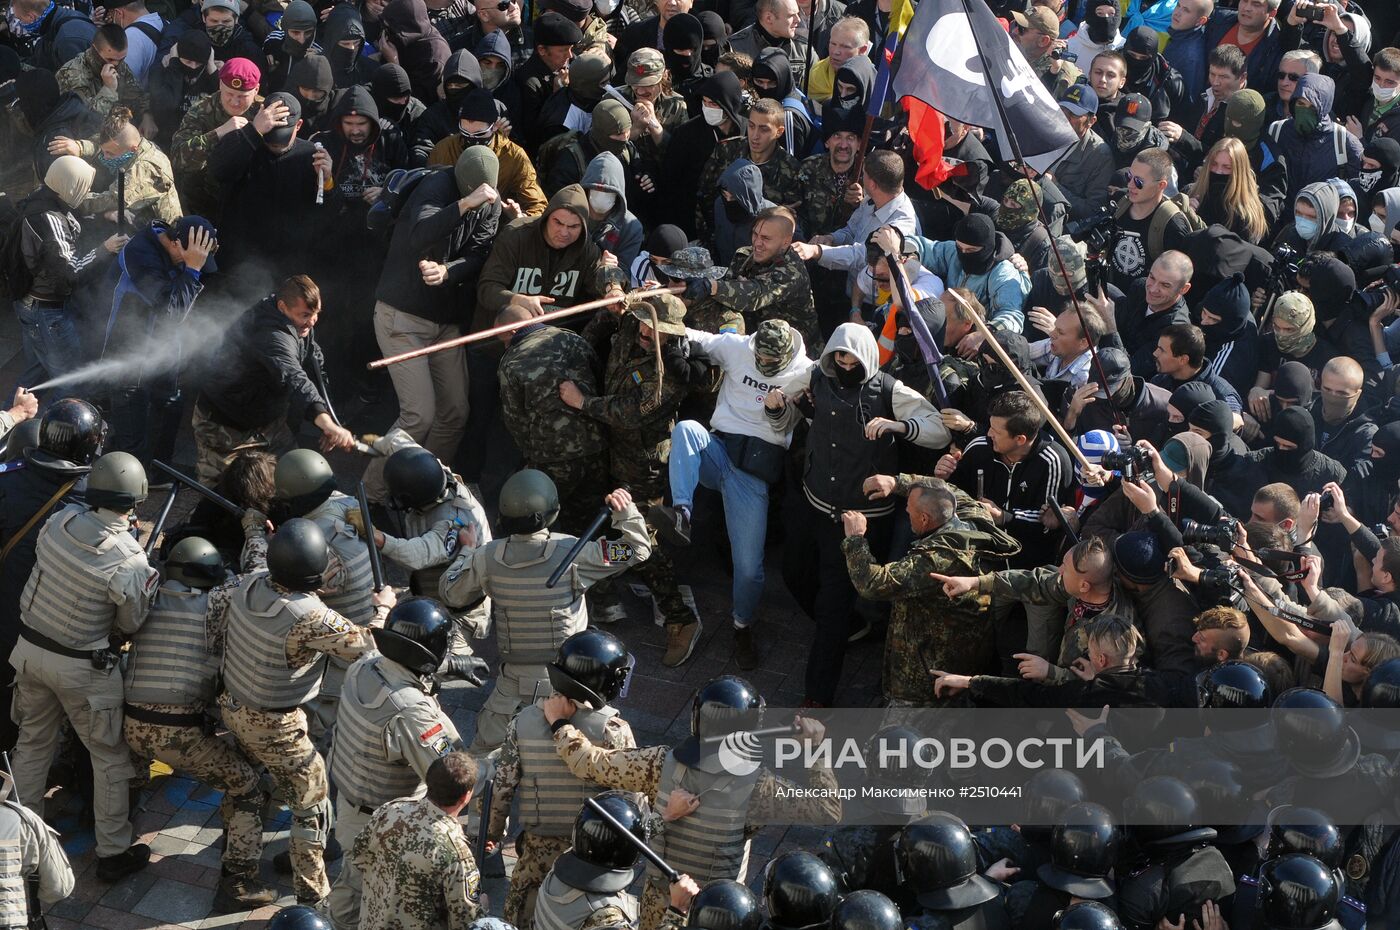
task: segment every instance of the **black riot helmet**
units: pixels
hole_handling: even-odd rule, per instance
[[[1207,822],[1226,819],[1220,815],[1244,809],[1248,810],[1254,804],[1249,799],[1244,775],[1239,766],[1223,758],[1204,756],[1188,760],[1179,773],[1181,779],[1189,786],[1199,802],[1202,816]],[[1217,846],[1231,845],[1253,839],[1263,832],[1262,817],[1253,824],[1215,824]]]
[[[39,446],[41,423],[40,419],[30,418],[16,425],[5,438],[5,444],[0,455],[0,463],[11,462],[20,460],[26,451]]]
[[[328,499],[336,489],[336,481],[334,473],[326,459],[318,452],[308,449],[294,449],[281,456],[275,468],[274,479],[276,499],[290,517],[300,517],[310,512]]]
[[[1296,853],[1306,854],[1322,862],[1327,868],[1335,870],[1341,867],[1344,855],[1344,838],[1340,830],[1325,813],[1316,809],[1285,804],[1271,811],[1268,816],[1269,839],[1263,858],[1269,860]]]
[[[687,914],[686,927],[696,930],[758,930],[762,925],[762,917],[756,897],[743,883],[729,879],[720,879],[709,882],[692,898]]]
[[[1052,930],[1122,930],[1122,925],[1116,913],[1110,908],[1096,901],[1077,902],[1056,913]]]
[[[1134,840],[1148,849],[1207,842],[1215,837],[1215,831],[1208,827],[1198,826],[1200,818],[1200,805],[1192,789],[1180,779],[1168,776],[1154,776],[1139,781],[1124,802],[1124,824],[1128,826]]]
[[[537,532],[552,525],[557,518],[560,509],[557,486],[547,474],[535,469],[524,469],[510,476],[502,487],[499,497],[499,521],[502,528],[507,534],[525,534]]]
[[[1028,778],[1024,787],[1024,809],[1023,822],[1019,824],[1022,835],[1032,840],[1048,840],[1054,825],[1059,823],[1063,812],[1070,807],[1087,799],[1087,795],[1082,780],[1072,772],[1053,769],[1041,769]]]
[[[103,455],[93,462],[89,475],[85,499],[90,507],[106,509],[118,513],[126,513],[135,509],[148,496],[148,484],[145,469],[137,458],[125,452],[111,452]]]
[[[830,919],[830,930],[903,930],[904,924],[898,907],[882,892],[863,888],[846,895],[835,908]]]
[[[213,587],[223,581],[229,575],[219,551],[206,539],[194,535],[182,539],[173,546],[163,566],[163,573],[166,579],[176,581],[195,589],[205,589]]]
[[[815,855],[804,851],[791,851],[771,860],[764,871],[763,893],[768,915],[768,925],[776,930],[802,930],[826,925],[841,897],[836,877],[830,868]]]
[[[625,691],[635,660],[618,638],[607,631],[591,628],[571,635],[561,643],[554,662],[548,666],[549,681],[554,690],[575,701],[598,710],[613,702]]]
[[[1262,710],[1271,706],[1274,696],[1271,689],[1261,673],[1253,664],[1232,659],[1216,665],[1202,673],[1197,682],[1198,706],[1205,710],[1245,709]],[[1237,729],[1230,726],[1233,714],[1214,714],[1209,717],[1209,725],[1214,729]],[[1245,726],[1253,719],[1247,716]]]
[[[312,907],[304,905],[295,905],[282,909],[267,923],[267,930],[332,930],[332,926],[326,917]]]
[[[423,447],[413,446],[395,451],[385,462],[383,474],[390,500],[395,507],[402,510],[418,510],[426,508],[442,499],[447,489],[448,475],[441,462]]]
[[[306,592],[318,589],[329,564],[329,551],[323,531],[312,521],[302,518],[294,518],[283,523],[269,540],[266,561],[271,578],[276,583],[292,591]]]
[[[585,863],[612,871],[633,869],[640,855],[634,845],[630,843],[610,824],[585,804],[575,820],[572,833],[572,853]],[[638,840],[644,843],[646,838],[642,813],[629,795],[620,791],[607,791],[596,796],[595,801]]]
[[[101,454],[107,435],[108,427],[94,406],[86,401],[74,398],[64,398],[51,405],[41,419],[38,448],[57,459],[81,466],[89,465]]]
[[[1387,709],[1400,708],[1400,658],[1393,658],[1381,663],[1371,670],[1362,688],[1361,703],[1362,708]]]
[[[1257,926],[1269,930],[1322,930],[1331,926],[1340,901],[1341,889],[1336,874],[1316,858],[1302,853],[1291,853],[1264,863],[1259,874]]]
[[[396,604],[387,617],[383,628],[372,629],[372,635],[376,646],[383,656],[421,676],[431,675],[437,671],[448,652],[451,617],[437,601],[427,597],[414,597]]]
[[[1274,704],[1271,714],[1277,748],[1295,770],[1306,777],[1331,778],[1349,771],[1361,754],[1358,734],[1348,725],[1343,708],[1319,689],[1295,688],[1283,693]]]
[[[1051,835],[1051,861],[1041,866],[1037,873],[1040,880],[1048,886],[1078,897],[1096,900],[1110,897],[1114,890],[1107,877],[1117,858],[1119,834],[1111,813],[1101,805],[1084,801],[1067,809]]]
[[[894,848],[897,884],[911,888],[920,906],[930,910],[947,911],[976,906],[994,898],[998,893],[994,884],[979,874],[978,851],[966,823],[951,814],[937,810],[903,827],[895,839]]]
[[[693,697],[691,720],[691,734],[696,737],[719,736],[745,729],[754,729],[759,725],[764,702],[756,689],[741,677],[726,675],[712,679],[698,689]]]

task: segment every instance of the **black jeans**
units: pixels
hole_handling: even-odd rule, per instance
[[[180,426],[182,422],[183,398],[175,372],[146,378],[139,384],[112,389],[108,395],[109,419],[113,437],[111,451],[125,451],[136,457],[149,469],[151,460],[156,459],[169,463],[172,459]]]
[[[805,676],[805,697],[822,705],[831,705],[836,695],[849,636],[853,631],[854,610],[857,594],[850,581],[841,545],[845,533],[839,516],[822,512],[809,503],[799,485],[790,499],[788,533],[785,537],[783,571],[784,581],[799,605],[815,622]],[[869,519],[866,536],[872,551],[878,558],[888,551],[894,522],[893,513]]]

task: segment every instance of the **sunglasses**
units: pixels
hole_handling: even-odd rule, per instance
[[[516,0],[500,0],[496,5],[496,10],[503,12],[508,10],[516,4]]]
[[[1301,74],[1280,71],[1276,73],[1276,79],[1279,81],[1297,82],[1301,78]]]
[[[1127,180],[1137,189],[1140,190],[1144,189],[1147,184],[1146,180],[1138,176],[1129,173]]]

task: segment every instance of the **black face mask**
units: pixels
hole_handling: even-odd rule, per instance
[[[743,204],[736,200],[730,200],[726,199],[724,202],[724,209],[726,218],[732,223],[738,224],[749,221],[752,217]]]
[[[376,100],[381,118],[387,119],[392,122],[396,122],[402,118],[407,108],[407,103],[400,105],[393,104],[386,101],[382,101]]]
[[[991,248],[984,248],[974,252],[965,252],[959,251],[958,257],[963,269],[972,275],[986,274],[991,268],[995,260],[995,251]]]
[[[177,60],[177,66],[183,78],[187,81],[191,81],[197,79],[203,74],[205,70],[204,66],[188,66]]]
[[[720,55],[720,47],[718,43],[715,45],[702,48],[701,54],[702,64],[713,69],[718,63]]]
[[[353,51],[342,47],[337,43],[333,43],[326,50],[327,58],[335,73],[347,73],[353,68],[359,56],[358,49]]]
[[[1084,17],[1084,25],[1087,30],[1090,41],[1096,44],[1104,44],[1110,42],[1116,33],[1120,18],[1118,14],[1107,16],[1102,16],[1095,13],[1090,13]]]
[[[858,366],[853,369],[846,369],[838,365],[835,368],[835,378],[838,384],[844,388],[850,388],[859,387],[865,380],[864,375],[863,366]]]
[[[328,111],[331,96],[328,92],[320,101],[311,101],[303,98],[299,92],[292,93],[301,104],[301,118],[307,126],[313,126],[319,122]]]
[[[1155,57],[1144,60],[1140,60],[1131,55],[1127,55],[1127,76],[1130,84],[1137,85],[1150,79],[1153,75],[1155,68]]]
[[[294,57],[299,57],[304,55],[309,48],[310,44],[310,40],[304,43],[294,39],[288,34],[284,34],[281,47],[283,52]]]
[[[470,93],[473,88],[469,84],[460,86],[444,86],[445,98],[449,111],[455,112],[466,95]]]

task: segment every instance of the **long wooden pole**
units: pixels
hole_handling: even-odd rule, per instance
[[[964,314],[968,316],[1002,363],[1010,372],[1036,408],[1040,411],[1069,453],[1085,469],[1091,465],[1053,413],[1049,409],[1039,393],[1031,385],[1022,371],[1011,360],[988,326],[953,289],[944,291],[944,297],[950,296],[960,304]]]
[[[396,355],[378,359],[368,363],[368,368],[373,370],[498,336],[526,326],[549,322],[582,313],[599,309],[628,299],[666,292],[676,292],[672,288],[658,286],[635,290],[619,297],[607,297],[495,327]]]

